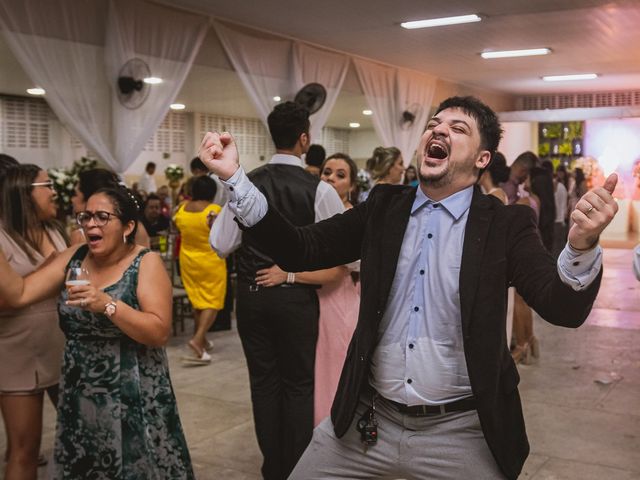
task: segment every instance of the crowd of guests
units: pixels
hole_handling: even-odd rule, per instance
[[[53,184],[44,170],[0,155],[0,353],[0,404],[7,434],[5,479],[36,479],[45,392],[58,410],[52,469],[54,478],[193,478],[193,471],[171,384],[165,349],[172,322],[172,285],[163,256],[177,257],[181,280],[194,312],[194,333],[186,345],[185,363],[210,364],[213,345],[206,336],[225,303],[228,279],[226,257],[234,253],[237,265],[237,323],[249,371],[256,434],[264,459],[262,473],[266,479],[286,479],[311,441],[313,429],[329,416],[358,319],[361,298],[360,261],[347,261],[321,270],[292,272],[277,264],[253,238],[244,236],[228,204],[233,177],[222,183],[198,157],[191,160],[191,175],[173,200],[167,186],[157,187],[154,177],[156,165],[150,162],[138,184],[129,190],[115,173],[99,168],[80,173],[72,201],[75,226],[70,230],[58,222]],[[268,125],[277,152],[268,164],[247,175],[294,226],[307,225],[353,209],[383,185],[402,185],[417,188],[421,180],[414,165],[406,166],[399,148],[377,146],[365,166],[371,185],[361,185],[358,165],[346,153],[327,154],[321,145],[310,145],[308,111],[287,101],[269,114]],[[496,151],[477,181],[484,194],[495,196],[505,205],[520,204],[532,208],[544,247],[557,258],[566,244],[570,213],[588,188],[582,171],[543,163],[530,151],[517,157],[510,168],[504,156]],[[526,362],[540,353],[533,331],[531,310],[517,291],[513,293],[513,359]],[[170,247],[162,239],[172,234],[180,240]]]

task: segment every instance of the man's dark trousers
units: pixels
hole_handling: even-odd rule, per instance
[[[318,333],[318,300],[315,288],[300,285],[265,288],[238,282],[237,324],[249,370],[255,426],[258,442],[264,457],[262,473],[265,480],[279,480],[286,479],[311,440],[313,429],[313,405],[315,349]]]

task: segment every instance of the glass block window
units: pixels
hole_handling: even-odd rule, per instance
[[[0,129],[2,133],[2,145],[6,148],[21,148],[48,149],[50,144],[50,121],[52,114],[50,109],[44,100],[19,97],[7,97],[0,97]]]
[[[262,155],[267,157],[273,154],[275,150],[269,133],[263,123],[258,119],[237,117],[209,114],[199,114],[200,133],[199,138],[204,137],[205,133],[209,131],[216,131],[220,132],[227,131],[232,133],[237,143],[240,155]]]

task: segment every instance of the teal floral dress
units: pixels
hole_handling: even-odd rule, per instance
[[[79,308],[65,305],[67,295],[65,290],[61,295],[58,308],[61,326],[66,338],[61,380],[52,476],[56,479],[134,480],[194,479],[191,462],[179,417],[170,378],[165,349],[145,346],[131,339],[112,323],[106,315],[89,312]],[[146,249],[138,254],[119,281],[104,290],[113,297],[139,310],[139,303],[136,295],[139,267]],[[88,250],[86,246],[81,246],[71,260],[67,268],[80,265]]]

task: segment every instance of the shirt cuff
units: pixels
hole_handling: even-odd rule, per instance
[[[221,181],[229,193],[229,209],[235,214],[237,219],[246,227],[250,227],[256,224],[266,215],[268,208],[268,204],[265,197],[249,179],[242,168],[241,166],[229,179]]]
[[[230,196],[229,200],[236,203],[248,194],[253,184],[248,179],[242,167],[239,167],[233,175],[229,179],[225,180],[220,179],[221,183],[225,186]]]
[[[567,243],[560,255],[557,264],[558,272],[562,281],[576,291],[584,290],[595,280],[602,266],[602,248],[598,245],[589,251],[583,252],[578,251],[573,248]]]

